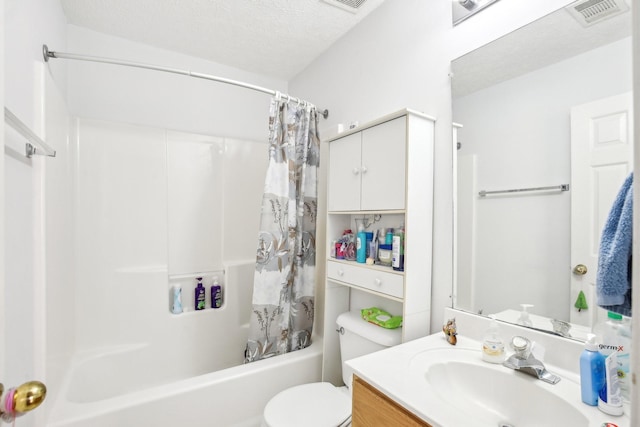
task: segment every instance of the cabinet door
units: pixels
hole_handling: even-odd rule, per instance
[[[352,211],[360,209],[361,165],[361,133],[359,132],[334,141],[330,143],[329,150],[328,205],[328,211]]]
[[[361,210],[390,210],[405,209],[406,152],[406,118],[404,116],[362,131],[362,177]]]
[[[354,376],[353,383],[352,416],[352,427],[382,426],[409,427],[431,427],[430,425],[393,401],[372,386],[356,376]]]

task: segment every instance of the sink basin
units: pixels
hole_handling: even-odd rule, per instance
[[[590,420],[583,413],[585,406],[579,402],[580,391],[578,384],[566,379],[555,385],[548,384],[522,372],[518,372],[498,364],[489,364],[480,360],[480,351],[461,349],[455,351],[434,349],[425,351],[414,356],[410,363],[410,370],[418,374],[440,400],[439,404],[456,412],[462,419],[475,420],[474,425],[493,426],[534,427],[557,425],[578,426],[589,426]],[[578,398],[566,400],[565,395]]]

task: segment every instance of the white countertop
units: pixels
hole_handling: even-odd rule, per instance
[[[484,367],[488,366],[492,369],[505,369],[507,375],[525,375],[527,381],[534,382],[536,387],[542,387],[558,396],[558,400],[564,400],[576,408],[590,420],[589,426],[600,427],[603,422],[611,422],[620,427],[629,427],[629,419],[627,415],[620,417],[607,416],[596,408],[583,404],[580,397],[579,379],[577,373],[547,365],[547,370],[562,377],[558,384],[553,385],[500,365],[491,364],[481,361],[480,342],[464,336],[459,333],[457,345],[453,346],[447,343],[443,333],[438,333],[345,362],[354,370],[355,374],[434,427],[496,427],[495,423],[484,420],[472,411],[468,410],[464,400],[455,395],[445,397],[433,389],[426,379],[426,368],[421,370],[420,361],[425,353],[437,349],[440,359],[443,350],[447,351],[447,357],[454,359],[463,356]],[[500,387],[494,383],[486,386],[493,388]]]

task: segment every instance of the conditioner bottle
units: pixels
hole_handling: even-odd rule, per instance
[[[222,307],[222,288],[219,282],[217,277],[214,277],[213,281],[213,285],[211,287],[211,307],[215,309]]]

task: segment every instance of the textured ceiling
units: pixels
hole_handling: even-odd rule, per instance
[[[459,97],[524,74],[621,39],[631,35],[631,15],[628,11],[620,15],[605,19],[588,27],[583,27],[563,8],[467,54],[453,61],[452,66],[453,77],[452,88],[454,98]]]
[[[368,0],[354,13],[328,4],[321,0],[60,0],[69,23],[134,41],[202,58],[248,71],[288,80],[301,71],[338,39],[385,0]]]

